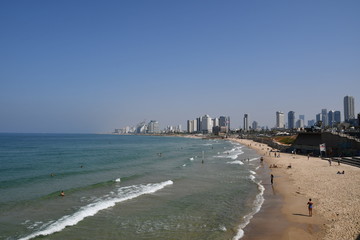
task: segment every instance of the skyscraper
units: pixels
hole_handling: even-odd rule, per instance
[[[335,111],[334,114],[334,120],[336,124],[342,123],[341,122],[341,112],[339,111]]]
[[[201,129],[202,133],[208,134],[206,133],[212,133],[213,122],[210,116],[208,115],[204,115],[201,120]]]
[[[253,121],[252,125],[252,129],[256,131],[258,128],[258,122],[257,121]]]
[[[228,131],[229,133],[230,127],[230,117],[220,116],[219,121],[219,123],[220,129],[224,129],[222,131],[227,133]]]
[[[321,112],[321,120],[323,123],[323,127],[330,125],[328,123],[327,109],[322,109]]]
[[[355,119],[354,106],[354,97],[350,96],[345,96],[344,99],[344,120],[345,122],[349,122],[350,119]]]
[[[243,124],[244,122],[243,126],[243,130],[245,131],[248,131],[249,130],[248,121],[248,114],[244,114]]]
[[[279,129],[285,128],[285,126],[284,113],[279,111],[277,111],[276,114],[276,128],[281,128]]]
[[[332,127],[335,125],[335,112],[334,110],[330,110],[328,113],[328,125]]]
[[[295,128],[295,112],[293,111],[289,111],[288,114],[288,128],[291,129]]]

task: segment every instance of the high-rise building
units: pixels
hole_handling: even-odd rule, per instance
[[[256,131],[258,128],[258,122],[257,121],[253,121],[252,125],[252,129]]]
[[[308,122],[307,126],[310,127],[315,125],[315,120],[308,120]]]
[[[197,118],[196,119],[197,125],[196,123],[197,127],[196,125],[197,132],[199,132],[200,133],[202,129],[201,122],[201,117]]]
[[[219,119],[219,125],[221,130],[219,131],[224,132],[226,133],[229,132],[230,128],[230,117],[220,116]]]
[[[285,124],[284,113],[279,111],[277,111],[276,114],[276,128],[282,129],[285,128]]]
[[[208,133],[212,133],[213,122],[210,116],[208,115],[204,115],[201,120],[201,129],[202,133],[206,134]]]
[[[194,133],[198,131],[197,128],[197,120],[188,120],[187,123],[187,132],[190,133]]]
[[[293,111],[289,111],[288,114],[288,128],[291,129],[295,128],[295,112]]]
[[[219,125],[219,118],[214,118],[213,121],[213,127],[218,127]]]
[[[153,134],[160,133],[159,122],[154,120],[151,120],[148,124],[147,128],[147,132],[151,134]]]
[[[335,111],[334,114],[334,122],[337,124],[341,123],[341,112],[339,111]]]
[[[330,125],[328,123],[327,109],[322,109],[321,112],[321,120],[323,123],[323,127]]]
[[[349,122],[350,119],[355,119],[355,112],[354,101],[354,97],[350,96],[345,96],[344,99],[344,120],[345,122]]]
[[[248,114],[244,114],[243,123],[243,129],[244,131],[248,131],[249,130],[248,121]]]
[[[328,119],[327,117],[328,121],[328,125],[331,127],[333,127],[335,124],[335,112],[334,110],[330,110],[328,113]]]
[[[304,128],[304,121],[302,119],[298,119],[296,122],[296,128]]]
[[[320,114],[316,114],[316,122],[322,121],[321,120],[321,114],[319,113]]]

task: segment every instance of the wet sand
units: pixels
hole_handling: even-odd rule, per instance
[[[251,222],[244,230],[245,234],[243,239],[247,240],[256,239],[268,240],[279,239],[285,240],[310,239],[349,240],[358,238],[360,230],[360,169],[355,167],[333,163],[330,167],[328,162],[317,158],[290,154],[280,153],[280,157],[275,157],[273,152],[268,153],[271,148],[266,145],[243,139],[231,139],[254,149],[264,158],[264,167],[257,172],[263,179],[263,184],[266,189],[264,195],[265,201],[263,206],[259,213],[255,215]],[[309,218],[308,214],[307,203],[310,197],[314,203],[313,216]],[[274,174],[274,185],[270,184],[270,174]],[[276,164],[278,168],[268,168],[271,164]],[[337,172],[345,170],[345,174],[336,174]],[[291,164],[291,169],[287,167]]]

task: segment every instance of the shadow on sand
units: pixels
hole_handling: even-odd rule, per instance
[[[292,215],[298,216],[302,216],[309,217],[309,215],[305,214],[292,213],[294,214]]]

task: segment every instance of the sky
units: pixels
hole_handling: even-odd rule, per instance
[[[257,121],[260,126],[275,127],[276,111],[283,111],[287,117],[289,111],[305,115],[305,121],[312,119],[323,109],[343,111],[343,98],[347,95],[355,97],[355,113],[360,112],[360,1],[354,0],[342,1],[324,0],[314,1],[246,0],[236,1],[188,0],[174,1],[164,0],[106,1],[78,0],[49,1],[3,0],[0,4],[0,132],[45,133],[100,133],[127,126],[133,126],[142,121],[158,120],[162,129],[168,125],[181,125],[185,130],[187,121],[207,114],[212,117],[231,116],[231,128],[242,127],[243,115],[248,113],[250,122]]]

